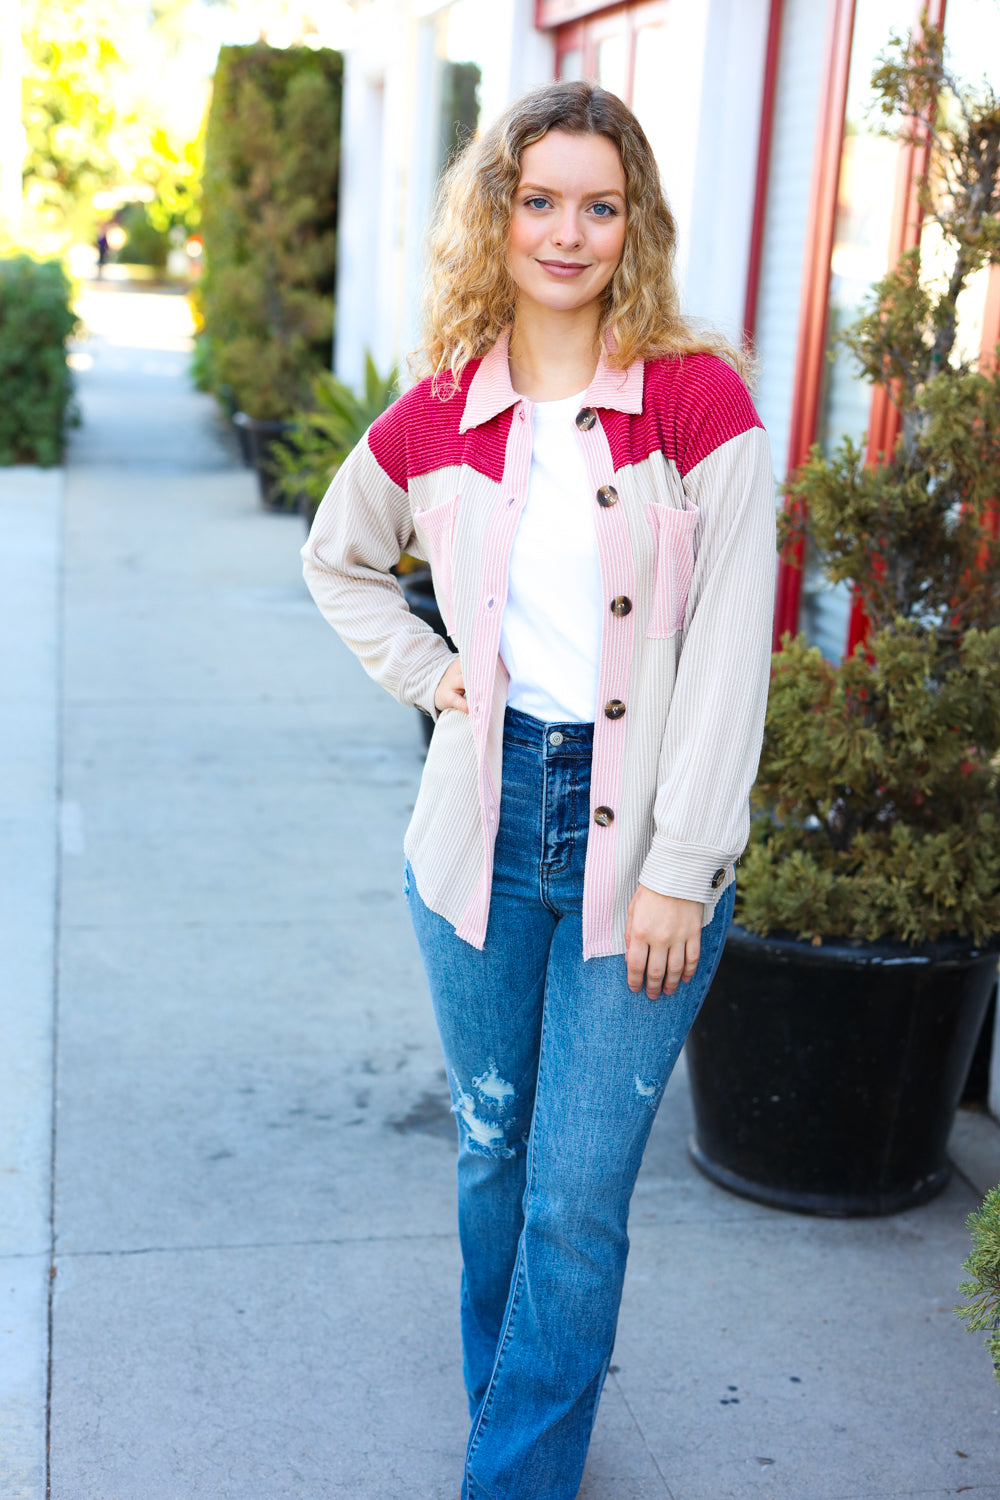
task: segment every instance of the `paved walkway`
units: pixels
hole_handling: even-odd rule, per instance
[[[12,470],[0,476],[0,632],[18,648],[0,653],[0,935],[4,945],[0,1054],[0,1492],[5,1500],[455,1500],[465,1424],[455,1307],[459,1261],[452,1221],[453,1130],[425,990],[401,897],[401,840],[421,770],[419,725],[371,684],[315,613],[300,581],[298,520],[264,514],[207,401],[186,386],[187,310],[178,297],[95,288],[83,303],[95,336],[78,360],[85,418],[64,476]],[[668,1089],[634,1203],[631,1261],[614,1367],[602,1405],[581,1500],[885,1500],[964,1493],[1000,1498],[1000,1397],[982,1347],[951,1316],[975,1191],[960,1175],[933,1205],[884,1221],[831,1222],[773,1213],[724,1194],[694,1173],[685,1151],[690,1115],[682,1073]],[[985,1173],[996,1137],[963,1121]]]

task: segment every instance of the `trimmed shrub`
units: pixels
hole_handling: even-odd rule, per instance
[[[197,292],[210,357],[204,362],[216,387],[231,386],[239,407],[253,417],[283,419],[308,405],[312,377],[330,365],[333,327],[342,60],[340,54],[326,49],[276,49],[258,45],[221,48],[207,127],[202,221],[206,269]]]
[[[0,465],[35,463],[49,467],[62,459],[66,426],[77,421],[72,402],[72,378],[66,362],[66,340],[72,335],[77,321],[70,305],[71,285],[60,263],[53,261],[37,261],[24,254],[0,260],[0,387],[5,395],[0,407]]]

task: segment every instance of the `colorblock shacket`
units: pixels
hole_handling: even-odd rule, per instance
[[[709,354],[612,367],[602,356],[575,423],[589,481],[607,609],[602,641],[583,908],[584,957],[623,952],[626,909],[638,885],[704,903],[706,924],[749,836],[749,794],[759,759],[769,676],[775,559],[775,490],[767,440],[745,386],[729,365]],[[402,702],[435,714],[434,692],[453,655],[446,643],[410,612],[391,570],[404,550],[430,562],[438,605],[461,657],[469,712],[447,711],[437,720],[405,846],[421,897],[476,948],[485,942],[502,776],[502,739],[508,675],[498,652],[510,551],[526,495],[531,456],[533,403],[511,388],[506,336],[484,358],[466,367],[458,390],[446,399],[425,379],[389,407],[342,465],[322,502],[303,552],[306,581],[320,609],[373,678]]]

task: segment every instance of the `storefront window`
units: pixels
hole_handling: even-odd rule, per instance
[[[914,20],[914,0],[858,0],[855,18],[831,268],[827,329],[827,357],[816,439],[826,453],[832,452],[846,435],[861,444],[870,422],[871,387],[859,377],[854,359],[839,341],[838,334],[858,317],[872,286],[886,271],[889,254],[899,150],[897,142],[878,134],[868,113],[871,97],[870,79],[877,56],[887,46],[891,32],[905,33]],[[851,602],[848,586],[830,587],[820,578],[811,558],[807,557],[802,599],[801,626],[828,658],[839,659],[844,649]]]
[[[600,40],[597,45],[597,57],[596,78],[600,86],[624,100],[627,92],[627,35],[623,32],[618,32]]]

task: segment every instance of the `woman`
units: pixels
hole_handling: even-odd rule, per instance
[[[748,796],[759,755],[768,678],[774,559],[774,489],[766,439],[725,341],[699,338],[681,318],[671,274],[675,232],[648,141],[618,98],[585,83],[556,83],[521,98],[449,171],[431,243],[425,378],[385,412],[337,474],[304,549],[306,579],[321,609],[377,682],[437,720],[407,841],[407,898],[429,981],[459,1127],[458,1179],[464,1371],[472,1420],[462,1490],[464,1500],[569,1500],[576,1495],[614,1336],[626,1258],[628,1205],[655,1109],[714,972],[732,911],[734,865],[748,838]],[[426,557],[456,654],[409,612],[390,572],[404,549]]]

